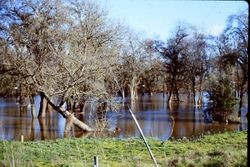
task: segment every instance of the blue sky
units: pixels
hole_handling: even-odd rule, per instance
[[[199,29],[206,33],[214,35],[218,35],[222,31],[225,26],[226,20],[229,15],[235,14],[241,11],[248,10],[248,4],[244,1],[188,1],[154,0],[100,0],[101,4],[105,6],[109,12],[110,16],[115,19],[120,20],[133,29],[138,32],[144,33],[145,37],[164,39],[165,40],[170,36],[172,31],[177,23],[183,21],[195,26]]]

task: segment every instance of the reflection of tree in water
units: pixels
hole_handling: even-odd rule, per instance
[[[168,125],[170,126],[166,127],[167,129],[165,136],[165,138],[163,138],[163,140],[162,144],[169,139],[172,135],[174,131],[175,124],[175,120],[173,116],[170,115],[168,119],[169,124]]]
[[[35,139],[35,127],[36,119],[31,119],[30,125],[31,125],[29,136],[29,139],[32,141],[36,140]]]
[[[92,99],[90,100],[85,102],[84,109],[85,111],[83,112],[75,111],[74,114],[77,119],[81,121],[86,122],[97,131],[107,131],[107,114],[112,107],[113,106],[108,105],[108,104],[107,100],[103,99]],[[79,136],[84,135],[84,137],[86,133],[85,131],[83,132],[78,128],[73,126],[74,118],[72,117],[71,119],[69,116],[69,118],[66,122],[64,130],[64,136]]]
[[[0,140],[3,140],[4,138],[4,132],[2,122],[0,119],[0,132],[1,136],[0,134]]]
[[[172,127],[170,135],[167,137],[169,138],[173,135],[176,128],[175,127],[176,118],[178,118],[179,112],[178,113],[179,105],[178,103],[173,103],[167,106],[169,108],[170,114],[170,119],[172,123],[171,127]]]
[[[169,139],[173,133],[173,132],[175,125],[175,120],[173,116],[170,116],[172,125],[171,132],[168,136]]]
[[[41,139],[44,140],[46,139],[48,135],[47,134],[48,130],[46,125],[45,118],[39,118],[38,121],[39,121],[40,129]]]
[[[195,108],[191,105],[187,105],[183,106],[182,103],[178,106],[170,106],[171,111],[167,109],[165,100],[165,104],[160,98],[161,103],[158,103],[157,99],[151,102],[157,104],[159,109],[154,108],[150,109],[151,103],[146,103],[149,102],[145,98],[144,109],[143,106],[138,110],[135,114],[142,129],[146,137],[153,136],[165,141],[172,137],[183,137],[182,134],[188,137],[196,136],[210,131],[211,133],[220,131],[233,130],[247,129],[247,123],[239,125],[237,124],[228,125],[224,124],[204,124],[202,117],[202,109]],[[20,135],[24,135],[25,140],[50,139],[54,139],[63,136],[66,120],[54,111],[47,111],[46,117],[42,119],[33,119],[37,121],[31,120],[31,113],[27,111],[23,112],[23,117],[19,117],[19,107],[14,103],[14,107],[1,109],[1,116],[0,123],[2,120],[2,132],[0,128],[0,138],[3,137],[4,139],[11,140],[13,139],[20,140]],[[96,136],[101,137],[116,137],[120,138],[129,137],[141,137],[130,115],[127,111],[127,107],[116,110],[120,112],[107,112],[107,131],[100,133],[87,133],[82,131],[78,128],[71,128],[68,132],[64,134],[65,137],[85,137],[89,136],[92,137]],[[84,122],[92,122],[94,126],[94,110],[89,118],[89,108],[86,108],[86,113],[75,112],[76,117]],[[113,133],[117,127],[121,129],[119,133]],[[40,108],[39,99],[36,103]],[[140,101],[135,105],[140,105]],[[150,98],[154,99],[155,95]],[[12,119],[4,119],[7,117]],[[246,107],[246,113],[247,111],[247,105]]]

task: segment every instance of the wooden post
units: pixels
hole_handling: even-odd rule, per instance
[[[98,167],[98,156],[94,156],[94,167]]]
[[[152,160],[153,160],[155,167],[158,167],[158,165],[155,158],[154,157],[152,152],[147,142],[141,129],[138,122],[137,121],[137,120],[129,106],[125,101],[125,105],[126,103],[129,109],[129,111],[133,118],[140,133],[147,148]],[[116,82],[118,86],[119,89],[119,86],[118,82]]]
[[[86,162],[86,160],[83,161],[84,167],[87,167]]]
[[[24,140],[24,136],[22,135],[21,135],[21,142],[22,144]]]
[[[154,157],[152,152],[147,142],[141,129],[138,122],[131,109],[129,107],[129,112],[130,112],[133,118],[140,133],[146,146],[148,151],[150,155],[152,160],[153,160],[155,167],[158,167],[158,165],[155,158]]]

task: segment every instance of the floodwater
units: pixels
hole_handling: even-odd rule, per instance
[[[47,111],[47,114],[45,118],[37,118],[33,119],[31,116],[30,107],[28,105],[26,111],[20,112],[18,103],[16,103],[16,98],[0,98],[0,140],[20,140],[20,136],[23,135],[25,140],[38,140],[53,139],[67,137],[77,137],[81,138],[88,137],[115,137],[119,138],[134,137],[140,137],[140,134],[130,113],[128,106],[133,111],[143,132],[146,137],[154,137],[163,141],[168,139],[171,137],[177,138],[188,137],[196,137],[205,134],[217,133],[227,131],[234,131],[247,130],[247,120],[245,116],[248,108],[247,104],[243,109],[242,124],[231,124],[227,125],[224,123],[204,123],[203,112],[204,108],[193,107],[192,105],[182,103],[177,107],[173,107],[167,108],[166,101],[167,97],[157,93],[156,95],[139,97],[138,101],[124,106],[120,104],[119,108],[106,114],[106,121],[97,123],[94,112],[76,113],[75,114],[78,118],[92,127],[101,127],[100,125],[105,124],[106,126],[105,132],[93,132],[89,133],[83,132],[78,128],[73,126],[69,131],[65,132],[66,121],[60,114],[54,111]],[[40,98],[38,95],[35,100],[35,106],[37,112],[39,109]],[[208,101],[207,100],[204,96],[204,101]]]

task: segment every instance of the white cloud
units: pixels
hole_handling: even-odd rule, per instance
[[[211,35],[218,36],[223,32],[223,29],[224,27],[220,25],[213,25],[209,28],[209,32]]]

